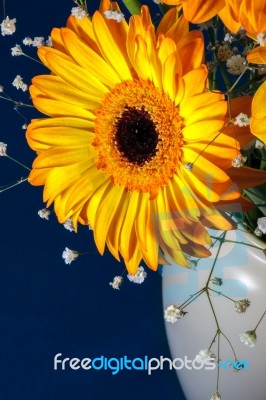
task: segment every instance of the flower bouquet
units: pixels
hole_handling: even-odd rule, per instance
[[[28,91],[33,105],[11,98],[1,85],[1,99],[14,103],[17,112],[25,118],[26,142],[35,155],[31,168],[12,157],[5,142],[0,142],[0,154],[30,171],[16,183],[1,188],[2,193],[27,180],[31,185],[43,187],[44,208],[39,210],[39,216],[47,220],[52,212],[66,229],[78,233],[80,224],[92,230],[98,253],[110,252],[118,262],[120,271],[109,284],[114,289],[120,289],[126,272],[130,281],[141,284],[147,276],[146,268],[163,274],[166,325],[176,326],[175,335],[178,341],[179,327],[176,320],[190,318],[185,314],[197,315],[201,297],[205,297],[212,312],[214,327],[206,320],[204,327],[205,336],[214,330],[213,337],[203,343],[195,359],[195,365],[203,366],[210,363],[216,375],[209,396],[212,400],[224,398],[219,370],[225,363],[220,340],[225,339],[231,350],[231,371],[245,369],[246,362],[239,363],[233,344],[222,327],[214,303],[215,297],[234,303],[237,314],[249,313],[250,298],[240,297],[232,285],[229,293],[222,290],[224,279],[217,272],[217,265],[239,266],[239,252],[227,260],[228,246],[241,247],[249,260],[250,248],[259,253],[261,269],[265,268],[266,208],[265,204],[266,160],[266,81],[266,6],[264,1],[204,0],[173,0],[140,2],[136,0],[124,0],[120,3],[103,0],[93,8],[83,0],[76,0],[65,27],[52,29],[51,36],[46,40],[42,37],[26,37],[21,44],[38,48],[39,63],[46,67],[46,73],[32,76],[30,88],[18,74],[12,84],[19,90]],[[258,331],[263,324],[264,310],[260,313],[255,309],[257,322],[240,335],[240,340],[249,347],[255,346]],[[2,36],[12,35],[16,28],[16,18],[5,17],[1,24]],[[85,253],[66,248],[61,256],[68,265]],[[178,274],[189,273],[184,293],[180,294],[181,281],[174,276],[173,269]],[[12,56],[29,56],[20,43],[11,48]],[[28,122],[22,110],[32,106],[35,113]],[[193,274],[201,277],[196,290],[192,291]],[[189,400],[200,399],[188,391]],[[256,290],[251,299],[256,303]],[[200,274],[201,265],[206,273]],[[173,286],[176,291],[168,291]]]

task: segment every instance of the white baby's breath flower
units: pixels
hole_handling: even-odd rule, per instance
[[[21,89],[23,91],[27,91],[28,87],[28,85],[23,82],[23,78],[19,75],[17,75],[12,83],[12,85],[18,89]]]
[[[124,14],[116,10],[106,10],[108,11],[104,11],[104,14],[107,19],[115,20],[115,21],[119,23],[123,20],[124,20]]]
[[[238,155],[232,162],[232,166],[236,168],[238,168],[242,167],[247,159],[248,158],[241,155]]]
[[[221,400],[221,397],[218,391],[216,389],[213,395],[210,400]]]
[[[250,123],[250,118],[245,114],[241,112],[242,113],[238,114],[235,118],[234,125],[236,125],[240,127],[248,126]]]
[[[215,355],[208,349],[202,349],[204,350],[200,350],[198,354],[195,357],[195,358],[198,363],[202,363],[204,364],[209,363],[209,362],[214,360],[215,359]]]
[[[48,36],[48,38],[45,42],[46,46],[51,47],[53,47],[53,45],[51,37],[52,36]]]
[[[257,139],[255,142],[255,148],[259,149],[263,149],[264,147],[264,143],[261,141]]]
[[[26,130],[27,128],[27,124],[23,124],[22,127],[23,130]]]
[[[162,1],[160,0],[154,0],[152,1],[156,4],[162,4]]]
[[[78,251],[72,250],[66,247],[62,254],[62,258],[63,258],[66,264],[71,264],[71,262],[75,260],[79,255]]]
[[[257,339],[257,337],[255,331],[248,331],[244,333],[241,333],[240,336],[240,341],[244,343],[246,346],[251,347],[251,348],[255,346]]]
[[[72,218],[68,218],[70,219],[67,219],[63,225],[65,229],[71,231],[69,232],[75,231],[73,224]]]
[[[6,156],[7,153],[6,152],[7,146],[8,145],[2,142],[0,142],[0,156]]]
[[[46,208],[42,208],[44,209],[40,209],[38,212],[38,216],[39,214],[40,218],[44,219],[49,220],[49,216],[51,212]]]
[[[20,45],[16,44],[12,49],[11,47],[11,55],[14,56],[18,56],[23,55],[23,53],[22,49]]]
[[[22,42],[23,44],[27,46],[31,46],[33,41],[30,37],[25,37]]]
[[[116,276],[114,277],[112,282],[109,282],[109,286],[110,284],[114,290],[115,289],[119,290],[121,285],[122,285],[123,281],[123,280],[122,276]]]
[[[37,47],[38,48],[44,45],[45,43],[44,37],[34,37],[32,44],[33,47]]]
[[[260,217],[262,218],[258,218],[257,223],[258,228],[260,229],[263,234],[266,234],[266,217]]]
[[[71,13],[74,17],[75,15],[75,18],[79,19],[83,19],[83,18],[87,17],[87,14],[84,8],[80,6],[76,6],[78,7],[74,7],[71,9]]]
[[[224,39],[225,42],[232,43],[234,39],[234,38],[230,33],[226,33]]]
[[[234,55],[227,60],[226,65],[228,69],[228,72],[232,74],[233,75],[240,75],[245,69],[245,64],[244,66],[245,60],[245,58],[238,54],[239,55]]]
[[[222,286],[223,282],[222,278],[216,277],[214,277],[211,279],[210,280],[213,284],[218,286]]]
[[[7,16],[2,22],[0,26],[1,26],[1,33],[3,36],[8,35],[12,35],[16,30],[16,25],[15,27],[16,22],[16,18],[11,19]]]
[[[259,33],[257,36],[257,41],[260,46],[265,46],[266,44],[266,32],[262,32],[264,33]]]
[[[246,299],[241,299],[243,300],[239,300],[235,302],[235,306],[237,314],[238,313],[244,313],[250,305],[250,300]]]
[[[136,274],[133,275],[129,274],[127,276],[130,282],[136,283],[139,284],[143,283],[147,275],[147,274],[142,266],[140,266],[137,271]]]
[[[93,230],[92,226],[89,224],[88,223],[88,228],[89,230]]]
[[[4,88],[1,84],[0,87],[0,93],[3,92]]]
[[[164,311],[164,318],[167,322],[174,323],[179,319],[183,317],[186,313],[174,305],[169,305]]]

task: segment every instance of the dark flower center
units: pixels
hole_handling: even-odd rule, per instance
[[[156,127],[149,114],[144,108],[138,109],[134,107],[125,107],[125,108],[121,115],[117,120],[115,124],[116,129],[115,140],[117,148],[128,161],[134,164],[141,166],[152,159],[155,155],[157,150],[156,149],[158,143],[159,137]]]

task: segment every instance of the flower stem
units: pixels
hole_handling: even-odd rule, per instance
[[[141,8],[142,4],[137,0],[122,0],[124,4],[128,10],[131,14],[132,15],[136,14],[140,14],[141,12]]]
[[[264,249],[258,246],[243,242],[230,240],[225,239],[224,238],[223,243],[232,243],[244,245],[260,250],[262,250],[263,252]],[[216,238],[212,236],[211,236],[211,238]],[[216,240],[220,240],[222,239],[218,239]]]
[[[216,332],[218,333],[218,343],[217,358],[218,364],[220,361],[220,339],[221,331]],[[217,374],[216,389],[218,392],[219,380],[219,375],[220,369],[218,366],[217,370]]]
[[[236,301],[231,298],[223,294],[223,293],[210,288],[207,289],[210,290],[228,299],[235,303],[235,302]]]
[[[204,288],[190,296],[189,300],[188,298],[184,303],[183,302],[179,308],[182,309],[184,309],[186,307],[195,300],[204,292],[207,290]]]
[[[237,359],[237,357],[233,347],[230,341],[225,334],[221,331],[221,333],[225,339],[226,339],[230,346],[235,358],[236,361]]]
[[[228,91],[229,94],[236,86],[242,77],[248,69],[248,63],[247,65],[240,75],[239,76],[232,86]]]
[[[6,188],[5,186],[2,190],[2,186],[0,186],[0,193],[4,192],[16,186],[17,186],[22,183],[28,180],[28,177],[24,178],[22,178],[17,182],[13,184],[9,185]]]
[[[5,156],[11,160],[12,161],[16,163],[29,171],[30,171],[32,170],[20,162],[13,158],[7,154]]]
[[[221,238],[214,238],[217,239],[220,241],[219,247],[216,254],[211,270],[209,276],[207,280],[205,288],[206,287],[207,289],[211,278],[211,276],[212,274],[216,263],[221,249],[221,247],[224,241],[225,235],[226,237],[226,232],[224,232],[221,236]],[[208,296],[208,291],[207,294]]]
[[[256,326],[254,330],[254,333],[261,322],[266,313],[266,310],[265,310],[262,316]]]
[[[220,328],[217,317],[216,316],[215,310],[214,310],[212,302],[210,298],[209,292],[210,291],[206,290],[207,297],[211,307],[214,318],[216,323],[217,329],[217,331],[220,331]]]

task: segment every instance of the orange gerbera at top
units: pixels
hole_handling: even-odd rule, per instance
[[[173,5],[182,6],[185,18],[189,21],[196,23],[201,23],[206,21],[214,17],[225,5],[225,0],[163,0],[162,2],[168,5]]]
[[[248,35],[254,39],[260,45],[254,49],[248,54],[247,59],[250,63],[266,64],[266,0],[163,0],[164,4],[182,6],[184,15],[187,20],[194,23],[202,23],[212,18],[218,14],[228,29],[233,33],[237,33],[241,27],[246,30]]]
[[[123,258],[129,272],[134,275],[142,259],[152,269],[157,269],[158,263],[167,263],[169,259],[183,266],[188,266],[187,254],[198,257],[208,257],[211,240],[206,228],[231,229],[235,226],[223,211],[219,211],[214,205],[227,204],[241,201],[240,189],[231,177],[232,162],[240,153],[237,137],[222,133],[227,120],[227,104],[222,94],[210,92],[206,87],[208,72],[206,66],[202,64],[204,45],[202,34],[198,31],[188,32],[188,26],[184,18],[177,19],[175,8],[165,15],[156,32],[147,7],[143,5],[141,15],[132,16],[128,25],[125,20],[120,23],[106,18],[105,11],[110,9],[111,4],[106,0],[102,4],[100,12],[96,11],[91,19],[70,17],[66,28],[52,30],[53,48],[43,47],[38,50],[39,58],[53,73],[34,77],[30,91],[35,107],[50,117],[33,120],[27,130],[27,141],[37,154],[29,180],[34,185],[44,185],[44,200],[49,207],[53,202],[56,215],[61,223],[71,217],[76,228],[78,223],[91,224],[98,251],[103,254],[106,244],[116,259]],[[243,168],[238,171],[240,177],[243,170],[246,178],[244,186],[266,181],[265,174]],[[112,3],[112,7],[118,10],[116,3]]]

